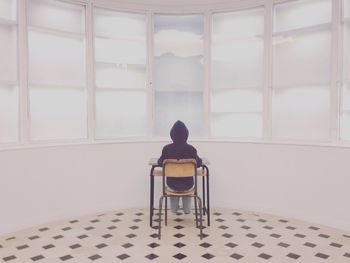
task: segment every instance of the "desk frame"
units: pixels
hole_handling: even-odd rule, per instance
[[[204,164],[199,167],[201,167],[203,172],[205,171],[205,175],[203,176],[202,177],[202,193],[203,211],[203,215],[207,215],[207,225],[210,226],[210,205],[209,184],[209,169],[206,164],[205,166]],[[155,168],[163,167],[161,166],[163,165],[156,164],[152,164],[152,166],[150,170],[150,219],[149,217],[150,223],[150,227],[153,227],[153,217],[155,208],[154,207],[154,173],[153,175]]]

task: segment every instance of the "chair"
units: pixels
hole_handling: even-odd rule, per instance
[[[158,223],[159,221],[158,230],[158,239],[161,239],[161,219],[162,211],[163,199],[165,199],[165,225],[167,225],[167,197],[174,197],[189,196],[194,198],[195,210],[196,228],[199,224],[200,232],[200,238],[201,240],[203,237],[202,227],[203,229],[202,220],[202,202],[200,198],[197,193],[197,164],[195,159],[182,159],[178,160],[174,159],[166,159],[163,161],[162,178],[162,186],[163,190],[159,202],[159,216]],[[166,184],[166,177],[178,177],[176,178],[185,177],[194,177],[194,188],[184,192],[175,192],[169,188]],[[199,212],[199,221],[198,216],[197,202],[198,200]]]

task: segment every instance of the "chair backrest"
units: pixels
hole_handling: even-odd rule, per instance
[[[196,160],[194,159],[178,159],[180,160],[174,159],[165,159],[163,162],[163,176],[168,177],[191,177],[196,176],[197,171],[197,167]]]

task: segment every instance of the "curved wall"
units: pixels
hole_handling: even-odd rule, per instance
[[[147,207],[149,199],[149,168],[147,164],[149,157],[158,156],[164,142],[132,142],[126,143],[94,144],[13,149],[0,151],[1,182],[0,187],[0,205],[1,209],[0,226],[0,234],[6,233],[47,222],[95,212],[132,207]],[[350,211],[348,207],[350,178],[348,173],[350,149],[337,147],[290,145],[263,143],[233,142],[193,142],[201,156],[206,156],[211,162],[211,197],[212,205],[218,207],[232,207],[271,213],[350,230]],[[160,188],[159,182],[156,187]]]

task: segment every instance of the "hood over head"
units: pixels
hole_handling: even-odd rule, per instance
[[[186,143],[187,140],[189,135],[189,132],[186,126],[182,121],[178,120],[179,121],[176,121],[171,129],[170,134],[170,136],[174,143]]]

